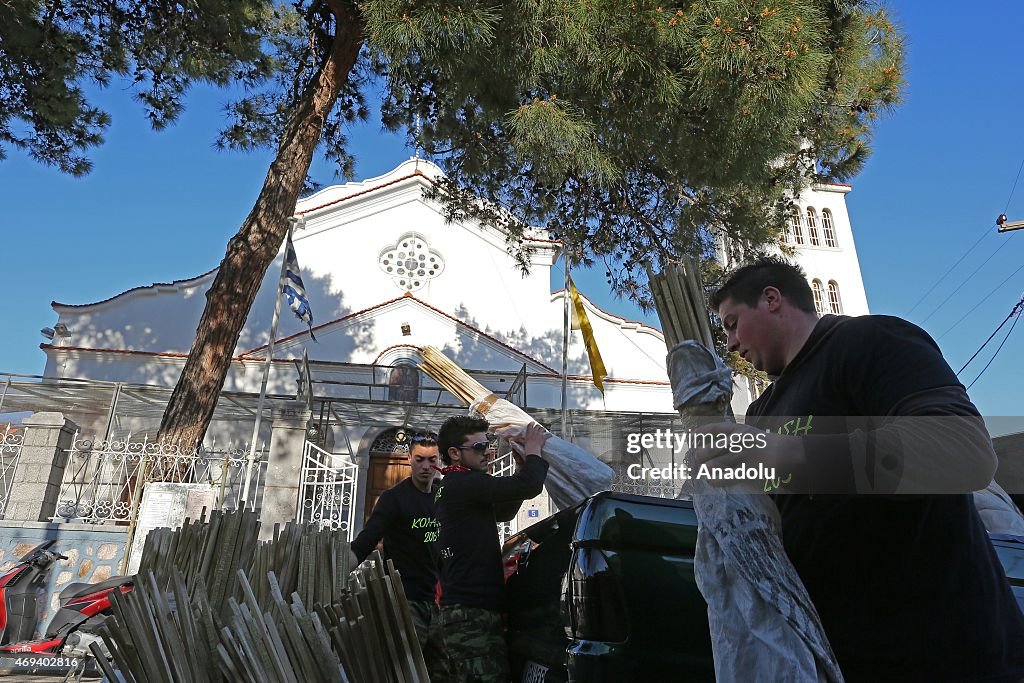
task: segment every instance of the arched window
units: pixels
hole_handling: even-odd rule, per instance
[[[804,244],[804,239],[802,227],[802,213],[798,210],[794,210],[790,217],[789,232],[791,236],[790,243],[800,244]]]
[[[807,216],[807,223],[809,243],[813,246],[819,246],[820,244],[817,225],[817,218],[816,213],[813,207],[808,207],[806,212]]]
[[[823,229],[825,246],[831,248],[837,248],[837,242],[833,218],[831,212],[827,209],[822,209],[822,225]]]
[[[841,301],[837,283],[833,280],[828,282],[828,296],[830,312],[836,314],[841,314],[842,312]]]
[[[411,361],[403,360],[396,363],[392,368],[388,377],[388,400],[395,401],[419,402],[420,371]]]
[[[815,309],[820,316],[824,313],[823,300],[824,299],[822,282],[818,279],[814,279],[811,284]]]

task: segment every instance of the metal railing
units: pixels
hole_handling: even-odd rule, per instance
[[[13,487],[14,477],[23,446],[23,430],[7,425],[0,434],[0,519],[4,518],[9,497]]]
[[[515,473],[516,467],[513,451],[509,450],[505,454],[496,458],[489,463],[488,470],[492,476],[509,476]],[[515,520],[511,520],[506,522],[498,522],[497,525],[500,543],[504,544],[506,540],[517,532]]]
[[[615,472],[610,489],[617,492],[664,498],[677,498],[686,479],[646,479],[630,477],[628,471],[629,464],[618,463],[611,466]]]
[[[344,531],[351,541],[354,527],[355,503],[358,468],[346,455],[329,453],[307,439],[303,452],[300,486],[296,516],[300,523],[315,523],[321,527]]]
[[[248,448],[230,446],[218,449],[216,444],[191,451],[149,440],[131,441],[131,435],[122,440],[94,441],[76,434],[68,455],[54,522],[127,523],[134,519],[139,498],[137,489],[140,483],[158,481],[162,482],[205,483],[220,487],[216,505],[218,509],[237,509],[241,504],[241,498],[247,472],[254,478],[249,490],[258,491],[247,506],[256,510],[262,497],[261,485],[265,475],[266,462],[263,448],[256,450],[256,459],[250,473],[248,469]]]

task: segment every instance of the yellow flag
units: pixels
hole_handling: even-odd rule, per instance
[[[594,384],[604,394],[603,378],[608,375],[594,337],[593,330],[578,291],[569,277],[570,295],[573,305],[578,328],[582,331],[584,342],[589,358]]]

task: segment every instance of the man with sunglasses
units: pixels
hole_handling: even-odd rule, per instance
[[[412,435],[408,456],[412,475],[382,493],[363,529],[350,546],[356,563],[363,561],[383,538],[383,557],[392,560],[400,574],[418,638],[432,683],[444,683],[450,680],[450,666],[442,633],[439,607],[436,601],[438,521],[435,512],[433,500],[437,471],[438,449],[435,435],[430,434]]]
[[[505,683],[510,676],[504,632],[505,588],[497,523],[514,518],[524,500],[535,497],[542,491],[549,464],[539,456],[548,432],[534,422],[528,427],[522,441],[524,457],[517,459],[517,472],[512,476],[492,477],[487,471],[491,445],[487,437],[487,420],[469,416],[456,416],[445,421],[437,435],[441,456],[447,466],[442,471],[445,476],[435,496],[437,515],[441,525],[439,542],[442,586],[441,613],[446,645],[457,682],[462,683]]]

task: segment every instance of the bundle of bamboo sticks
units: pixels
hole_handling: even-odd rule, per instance
[[[258,541],[261,525],[256,512],[242,511],[214,511],[206,518],[205,511],[198,521],[188,520],[179,529],[157,528],[147,536],[139,572],[140,577],[153,572],[160,587],[169,590],[174,569],[181,572],[190,596],[194,598],[198,578],[202,578],[208,591],[210,602],[218,615],[226,615],[228,598],[243,599],[235,572],[242,568],[248,577],[261,577],[274,571],[285,595],[297,592],[305,604],[328,603],[338,598],[346,589],[349,549],[346,533],[306,526],[293,522],[274,526],[273,541]],[[253,578],[253,587],[262,605],[268,598],[268,585]]]
[[[696,265],[692,259],[684,257],[678,265],[674,264],[668,265],[663,273],[656,275],[649,271],[649,280],[657,311],[662,324],[668,349],[687,339],[693,339],[713,350],[714,345],[707,308]]]
[[[113,596],[113,615],[101,634],[113,661],[109,664],[98,642],[89,646],[108,679],[136,683],[327,683],[372,681],[376,683],[428,683],[429,679],[400,577],[390,560],[385,562],[378,551],[349,573],[349,548],[343,533],[290,523],[275,530],[273,541],[258,543],[260,524],[254,511],[213,512],[209,521],[188,522],[179,530],[159,529],[149,534],[135,591]]]
[[[544,485],[554,506],[558,509],[572,507],[587,497],[610,487],[614,474],[612,469],[582,447],[549,434],[539,454],[548,462],[549,467]],[[534,418],[516,405],[498,397],[472,378],[454,363],[433,347],[426,347],[421,351],[424,361],[419,367],[440,384],[469,405],[472,411],[489,422],[505,439],[512,439],[512,449],[519,449],[514,439],[523,434],[528,424],[535,422]]]
[[[474,379],[437,349],[431,346],[426,346],[420,351],[424,361],[419,366],[422,370],[446,389],[468,405],[472,406],[476,402],[492,397],[497,400],[496,396],[485,387]]]
[[[235,573],[242,599],[229,598],[230,613],[223,619],[217,619],[201,577],[195,598],[191,598],[180,570],[172,568],[171,592],[161,589],[151,571],[129,593],[112,595],[114,619],[105,622],[103,639],[113,661],[109,662],[98,642],[89,646],[107,680],[131,683],[291,683],[327,683],[372,681],[376,683],[430,683],[398,571],[377,552],[348,576],[348,588],[337,602],[308,604],[296,592],[286,595],[273,571],[265,576],[267,599],[259,600],[260,591],[239,568]]]

